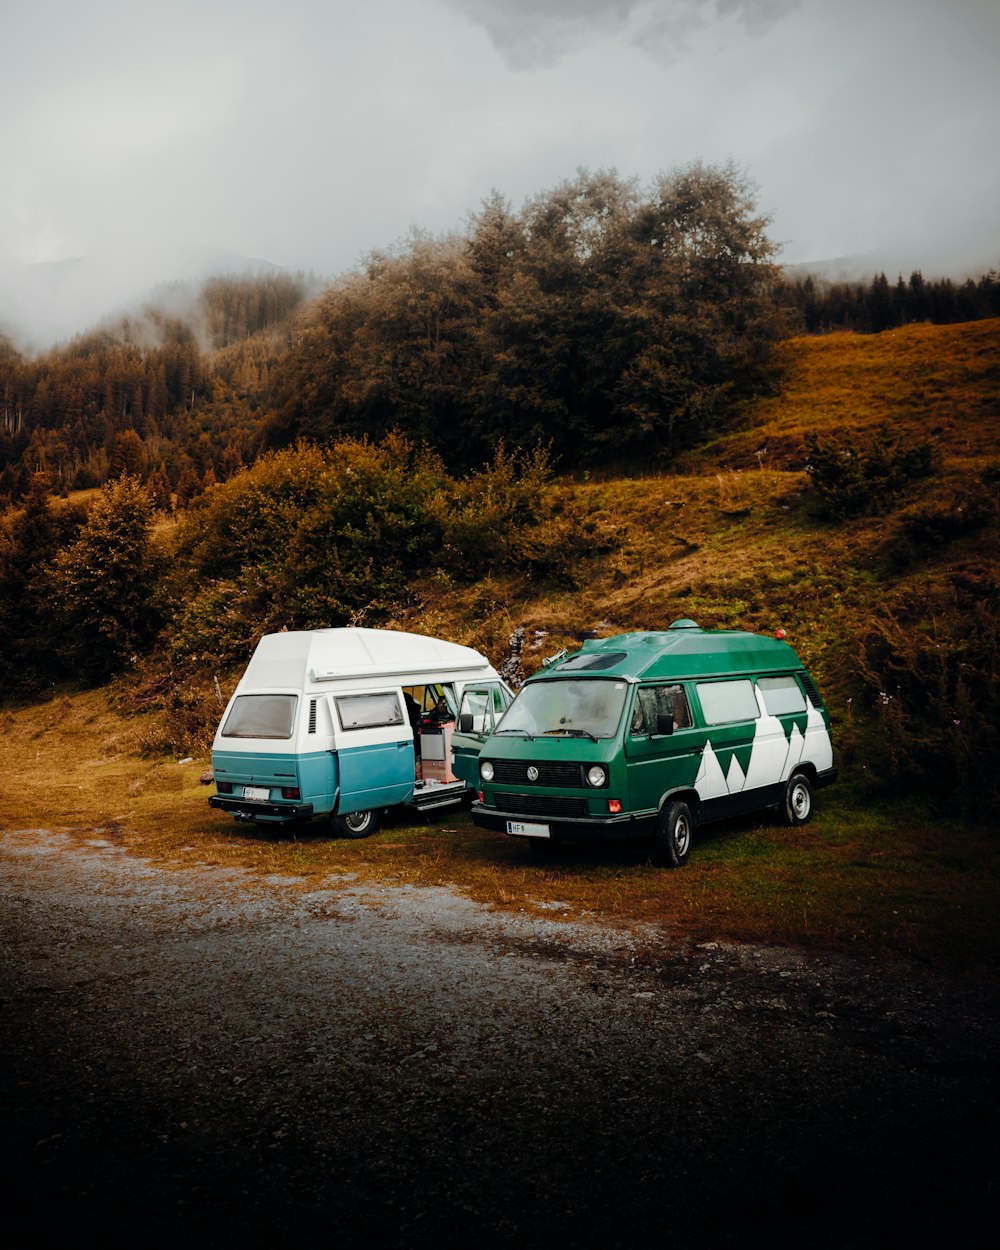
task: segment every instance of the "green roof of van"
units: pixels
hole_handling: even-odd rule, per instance
[[[676,680],[695,677],[738,675],[765,672],[790,672],[804,667],[792,647],[778,639],[741,631],[703,630],[689,619],[673,622],[669,630],[636,632],[586,641],[578,651],[559,658],[528,679],[534,681],[562,677],[615,677],[636,680]]]

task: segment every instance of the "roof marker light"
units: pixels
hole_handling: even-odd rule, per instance
[[[786,632],[783,628],[779,628],[776,632],[775,636],[779,640],[783,640],[786,636]]]

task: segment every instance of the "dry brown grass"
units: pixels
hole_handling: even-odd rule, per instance
[[[912,438],[935,437],[945,457],[965,459],[995,456],[1000,445],[1000,318],[951,326],[923,324],[907,326],[878,335],[844,333],[796,338],[783,344],[784,377],[780,395],[754,404],[747,412],[744,431],[723,437],[696,454],[695,463],[752,468],[764,464],[801,468],[806,434],[870,433],[884,423],[896,434]]]

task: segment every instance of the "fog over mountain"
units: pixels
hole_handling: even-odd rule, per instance
[[[460,229],[494,186],[517,205],[584,168],[613,168],[646,184],[659,172],[693,161],[734,161],[754,179],[786,263],[837,259],[841,276],[912,271],[961,277],[1000,264],[1000,169],[993,155],[1000,104],[1000,6],[986,0],[880,0],[566,0],[302,0],[274,6],[259,0],[94,0],[84,7],[69,0],[16,0],[0,8],[0,41],[9,52],[0,84],[0,327],[26,345],[45,346],[148,294],[156,283],[270,265],[334,276],[418,227],[435,233]]]

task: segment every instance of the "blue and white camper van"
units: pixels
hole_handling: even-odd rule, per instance
[[[408,803],[422,810],[460,802],[469,789],[453,769],[455,752],[480,749],[481,739],[453,742],[457,710],[469,704],[503,711],[514,696],[485,657],[470,648],[435,638],[395,631],[343,628],[271,634],[261,639],[223,715],[213,745],[212,760],[216,791],[208,803],[242,821],[273,825],[328,815],[338,833],[351,837],[366,837],[377,829],[383,809]]]

